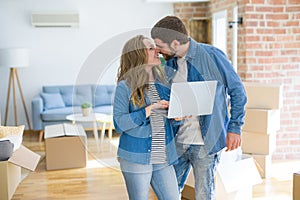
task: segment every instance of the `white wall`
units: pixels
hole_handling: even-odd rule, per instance
[[[7,48],[24,47],[30,49],[30,67],[18,70],[21,81],[27,107],[31,119],[31,99],[40,92],[43,85],[60,85],[80,83],[99,83],[108,84],[115,83],[116,69],[118,66],[118,59],[123,44],[129,37],[141,33],[149,35],[149,30],[157,20],[168,14],[173,14],[173,5],[170,3],[149,3],[144,0],[111,0],[107,1],[91,0],[42,0],[38,1],[34,0],[0,0],[0,49]],[[53,12],[64,11],[78,11],[80,15],[80,28],[35,28],[31,26],[31,12],[42,12],[45,11]],[[3,125],[9,74],[9,70],[0,66],[0,106]],[[24,112],[19,98],[18,103],[18,114],[19,124],[26,124]],[[12,101],[11,101],[8,121],[8,125],[14,125]]]

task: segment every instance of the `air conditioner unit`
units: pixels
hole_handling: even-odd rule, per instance
[[[66,12],[62,13],[32,13],[31,18],[32,26],[37,27],[79,27],[79,13],[72,12],[64,13]]]

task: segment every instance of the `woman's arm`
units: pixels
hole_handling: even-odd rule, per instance
[[[130,100],[131,92],[130,90],[124,81],[121,81],[117,86],[115,94],[113,112],[114,123],[116,130],[116,131],[121,133],[138,127],[146,123],[146,112],[145,108],[141,108],[135,111],[130,111]]]

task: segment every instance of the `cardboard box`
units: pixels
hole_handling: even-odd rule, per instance
[[[283,102],[283,88],[282,84],[256,83],[244,82],[244,86],[246,91],[247,97],[247,101],[246,108],[253,108],[272,109],[278,109],[282,108]]]
[[[189,174],[183,190],[181,195],[182,195],[183,198],[189,200],[195,200],[195,194],[194,183],[195,185],[193,170],[192,168]]]
[[[11,199],[17,187],[21,180],[21,167],[25,168],[29,170],[34,171],[40,159],[40,155],[37,154],[31,151],[27,148],[25,146],[21,145],[19,149],[17,149],[9,159],[8,161],[1,161],[0,164],[0,199],[3,200],[7,200]]]
[[[268,134],[253,133],[247,132],[243,132],[242,135],[242,145],[241,145],[243,153],[254,154],[269,155],[273,153],[275,151],[276,147],[276,134],[272,134],[266,135]]]
[[[46,164],[46,169],[50,170],[85,167],[87,159],[87,143],[86,134],[82,126],[78,124],[75,125],[71,124],[60,124],[58,125],[51,125],[45,127],[45,136],[44,134],[45,142]]]
[[[242,150],[238,149],[233,151],[227,152],[223,151],[221,155],[220,162],[217,168],[215,181],[216,187],[216,200],[243,200],[252,199],[252,187],[253,185],[261,183],[262,181],[258,172],[255,165],[252,157],[248,155],[241,155],[241,151]],[[185,199],[194,200],[195,198],[194,183],[194,179],[193,170],[190,171],[184,190],[182,191],[182,195]]]
[[[293,200],[300,200],[300,172],[296,172],[298,173],[294,173],[293,178]]]
[[[272,157],[271,155],[266,155],[252,154],[248,156],[252,156],[255,162],[257,168],[261,176],[261,178],[270,178],[271,176]]]
[[[245,155],[241,155],[243,156],[239,156],[237,160],[233,162],[223,162],[221,157],[220,163],[217,168],[216,181],[216,200],[248,200],[252,199],[252,189],[253,185],[258,184],[262,182],[261,178],[258,172],[252,157]],[[226,151],[221,154],[227,153]]]
[[[280,129],[280,111],[278,110],[258,109],[246,109],[245,122],[242,128],[243,131],[253,132],[267,134],[274,133]]]

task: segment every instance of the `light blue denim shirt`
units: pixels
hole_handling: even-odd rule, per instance
[[[117,155],[123,159],[132,162],[142,164],[150,164],[151,153],[152,139],[152,133],[150,121],[150,117],[146,117],[145,107],[151,104],[149,99],[145,93],[146,106],[139,107],[133,105],[131,98],[132,93],[125,81],[120,81],[117,86],[115,93],[114,101],[113,114],[113,118],[114,124],[116,131],[120,133],[120,137],[118,150]],[[178,157],[176,151],[173,129],[171,123],[178,123],[172,120],[164,118],[165,129],[166,133],[166,147],[167,161],[169,164],[173,164],[177,162]],[[156,81],[155,85],[159,95],[161,99],[169,101],[170,89],[157,82]]]
[[[241,128],[244,123],[245,107],[247,100],[246,94],[241,80],[228,60],[225,54],[220,50],[212,46],[200,43],[198,43],[192,39],[190,39],[190,44],[188,52],[186,56],[188,71],[188,75],[187,79],[189,82],[198,81],[218,80],[215,99],[212,115],[200,116],[199,121],[202,135],[206,149],[211,154],[215,153],[222,149],[226,146],[226,138],[227,132],[231,132],[241,134]],[[172,58],[166,62],[165,70],[167,77],[168,83],[172,85],[172,81],[176,74],[178,68],[177,63],[177,58]],[[230,118],[228,111],[228,100],[230,100]]]

